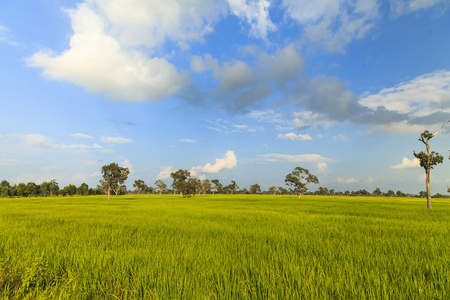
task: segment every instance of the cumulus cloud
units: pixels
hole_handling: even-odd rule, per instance
[[[95,139],[92,136],[80,133],[74,133],[76,134],[72,134],[71,136],[83,139]]]
[[[226,169],[234,169],[237,165],[237,159],[235,154],[234,151],[229,150],[225,155],[223,158],[217,159],[216,159],[214,164],[208,163],[206,165],[202,166],[193,167],[191,170],[191,174],[192,176],[196,176],[203,173],[211,174],[215,174],[220,172],[221,170]]]
[[[325,174],[330,172],[328,168],[328,164],[324,162],[320,162],[317,164],[317,168],[320,173],[324,173]]]
[[[266,40],[268,32],[276,29],[275,25],[271,22],[269,12],[270,2],[266,0],[228,0],[229,5],[232,12],[238,17],[248,22],[251,27],[250,34],[252,36]]]
[[[160,180],[168,179],[170,178],[170,174],[175,171],[173,166],[162,166],[160,169],[160,171],[157,177],[157,179],[162,179]]]
[[[129,169],[130,170],[130,174],[133,173],[134,173],[134,167],[130,161],[131,160],[125,159],[124,159],[122,163],[122,166]]]
[[[402,159],[402,163],[397,165],[391,166],[391,169],[398,169],[415,168],[419,168],[420,166],[420,160],[416,158],[411,159],[411,160],[405,157],[405,158]]]
[[[161,1],[161,6],[145,2],[138,3],[123,0],[107,1],[95,0],[77,5],[75,9],[67,10],[71,18],[74,32],[70,40],[70,48],[60,54],[56,54],[51,51],[39,51],[27,59],[28,66],[43,68],[43,75],[52,79],[68,81],[85,88],[91,92],[105,92],[110,98],[131,101],[156,100],[176,93],[186,86],[190,80],[187,74],[178,70],[164,58],[157,57],[149,58],[139,47],[154,39],[144,39],[146,36],[137,31],[148,29],[148,26],[142,28],[138,26],[148,21],[153,26],[157,26],[157,20],[150,18],[145,21],[144,17],[150,17],[159,13],[155,10],[167,8],[169,12],[181,14],[179,4],[172,1]],[[163,32],[162,28],[155,28],[154,32]],[[167,17],[166,14],[159,17]]]
[[[299,134],[298,135],[294,133],[288,133],[284,134],[278,134],[277,138],[280,139],[285,139],[296,140],[303,141],[308,140],[312,140],[312,138],[310,135],[306,134],[305,135]]]
[[[131,139],[118,137],[101,137],[101,141],[105,143],[119,144],[128,143],[132,143],[133,141]]]

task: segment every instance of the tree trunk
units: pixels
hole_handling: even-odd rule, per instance
[[[431,157],[430,148],[427,140],[426,144],[427,154],[429,159],[428,160],[426,171],[426,184],[427,202],[427,207],[428,209],[432,209],[431,199],[431,195],[430,176],[431,169],[430,160],[430,155]]]
[[[426,170],[426,184],[427,202],[427,207],[428,209],[432,209],[431,196],[430,176],[430,169]]]
[[[107,194],[108,196],[108,200],[110,200],[110,187],[108,187]]]

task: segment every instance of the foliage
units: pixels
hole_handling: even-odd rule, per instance
[[[251,185],[249,189],[252,194],[256,194],[261,192],[261,189],[259,184],[255,183],[256,184]]]
[[[307,191],[307,187],[309,183],[319,184],[319,181],[317,177],[317,176],[310,174],[308,169],[305,169],[300,167],[296,167],[292,172],[287,175],[286,176],[285,181],[286,185],[292,186],[296,192],[299,198]]]
[[[180,169],[179,170],[170,174],[173,180],[172,186],[180,195],[180,197],[183,197],[183,195],[187,195],[191,192],[192,188],[188,183],[187,180],[190,176],[191,175],[189,171]]]
[[[105,191],[108,196],[109,201],[110,199],[110,191],[114,191],[117,196],[124,187],[126,188],[123,184],[126,179],[127,179],[130,172],[128,168],[122,167],[115,163],[111,163],[110,165],[106,165],[101,168],[101,171],[103,178],[100,182]]]

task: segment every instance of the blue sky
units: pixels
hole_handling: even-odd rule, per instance
[[[115,162],[132,170],[126,185],[131,188],[135,179],[142,179],[150,186],[159,178],[171,185],[170,172],[179,169],[189,169],[198,178],[218,179],[225,185],[234,179],[242,189],[257,182],[264,189],[274,186],[284,186],[284,177],[297,166],[306,168],[319,177],[321,186],[341,191],[378,188],[414,193],[425,189],[424,172],[414,160],[413,150],[422,151],[425,146],[417,140],[423,130],[437,131],[450,116],[450,4],[449,0],[355,0],[351,1],[263,0],[166,0],[162,1],[96,0],[77,1],[61,0],[36,0],[32,1],[3,1],[0,5],[0,98],[2,109],[0,121],[0,166],[2,178],[14,183],[56,179],[62,187],[70,183],[78,185],[84,182],[93,187],[99,183],[101,166]],[[450,183],[448,152],[450,127],[431,140],[431,148],[445,157],[444,163],[432,170],[432,193],[445,193]]]

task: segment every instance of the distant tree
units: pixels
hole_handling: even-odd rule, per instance
[[[420,160],[420,166],[424,168],[426,175],[426,181],[427,203],[427,208],[432,209],[431,197],[430,174],[435,165],[439,164],[443,162],[443,158],[444,157],[433,151],[430,151],[429,140],[438,134],[443,128],[450,120],[449,120],[444,123],[439,131],[432,133],[426,130],[421,134],[419,139],[426,147],[426,152],[422,151],[418,153],[412,151],[415,157]]]
[[[0,185],[0,191],[1,197],[9,197],[10,195],[10,189],[11,187],[9,182],[5,180],[3,180]]]
[[[140,180],[135,180],[133,186],[138,194],[147,193],[149,191],[149,187],[147,186],[143,180],[139,179]]]
[[[116,192],[116,197],[123,188],[123,184],[128,177],[130,172],[128,168],[124,167],[120,167],[117,163],[111,163],[110,165],[106,165],[102,167],[101,172],[102,172],[103,180],[100,180],[103,189],[108,196],[108,200],[110,200],[110,192],[112,191]]]
[[[203,194],[204,197],[205,195],[205,194],[211,190],[211,181],[208,179],[204,179],[201,185],[200,190]]]
[[[155,184],[159,190],[159,193],[160,195],[167,190],[167,185],[163,182],[165,181],[160,180],[157,180],[155,183]]]
[[[259,184],[255,183],[256,184],[251,185],[249,189],[252,194],[254,194],[261,193],[261,189]]]
[[[300,167],[296,167],[292,172],[287,175],[285,179],[286,185],[292,186],[294,189],[299,198],[307,191],[307,187],[309,183],[311,183],[318,184],[319,182],[318,178],[316,176],[309,173],[309,170]]]
[[[63,190],[61,192],[63,196],[70,195],[68,196],[72,196],[76,194],[77,192],[77,187],[75,185],[71,184],[70,184],[63,188]]]
[[[77,193],[78,195],[87,196],[89,195],[89,187],[86,183],[82,183],[77,189]]]
[[[276,195],[277,189],[275,186],[271,186],[268,191],[270,193],[274,195]]]
[[[187,180],[190,176],[191,175],[189,171],[180,169],[179,170],[170,174],[173,180],[172,186],[180,195],[180,197],[183,197],[183,193],[186,196],[189,191],[190,193],[190,187],[187,182]]]
[[[392,190],[388,190],[388,192],[386,194],[387,197],[395,197],[395,192]]]
[[[239,187],[236,183],[235,181],[231,181],[231,184],[230,184],[226,186],[227,194],[231,193],[232,196],[236,190],[240,188]]]
[[[334,189],[330,189],[329,191],[329,195],[333,196],[334,195],[336,194]]]
[[[372,193],[372,195],[378,197],[382,196],[382,192],[381,192],[380,188],[376,188]]]
[[[318,195],[328,195],[328,189],[326,188],[320,187],[316,190],[315,194]]]
[[[283,195],[287,195],[288,194],[288,190],[282,187],[278,187],[279,194]]]
[[[397,197],[405,197],[405,194],[400,191],[397,191],[396,194]]]
[[[210,181],[214,184],[213,189],[213,196],[215,191],[219,193],[220,193],[223,187],[223,186],[219,181],[218,179],[214,179]]]
[[[188,178],[187,182],[187,186],[186,195],[194,195],[194,197],[197,193],[200,194],[201,187],[201,183],[202,184],[200,179],[191,177],[192,178]]]

